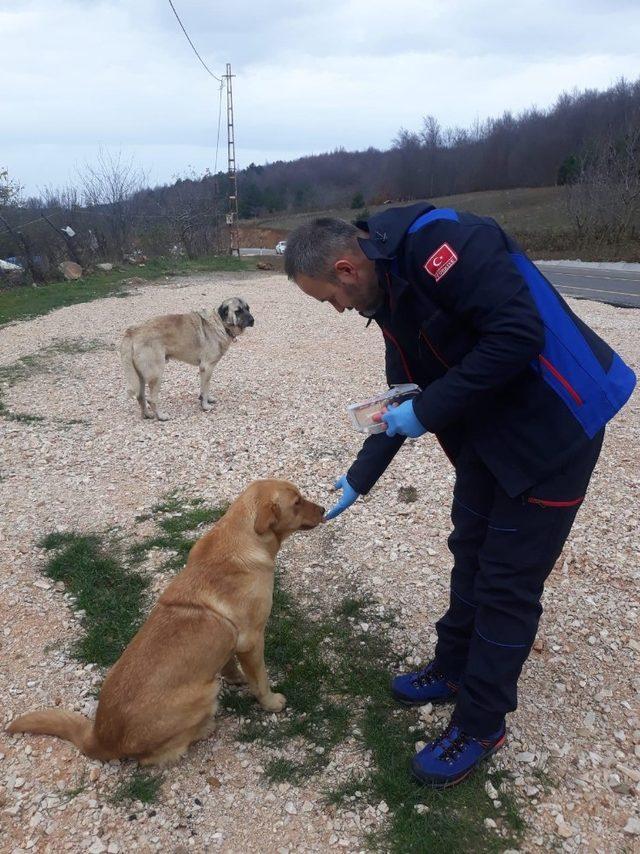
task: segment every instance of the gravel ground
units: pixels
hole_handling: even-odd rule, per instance
[[[131,295],[78,305],[0,331],[0,365],[8,365],[62,339],[98,340],[107,347],[82,354],[51,356],[49,370],[5,389],[4,401],[11,410],[44,416],[47,421],[28,423],[0,420],[0,656],[0,723],[28,709],[55,704],[91,712],[100,670],[76,663],[67,652],[79,625],[63,593],[42,578],[45,556],[36,541],[51,530],[131,530],[134,517],[173,489],[215,504],[232,499],[255,476],[288,477],[315,500],[330,505],[329,485],[345,470],[359,448],[359,436],[350,429],[344,406],[383,386],[383,349],[379,334],[354,315],[342,315],[306,299],[280,275],[200,276],[141,288]],[[634,851],[638,846],[640,777],[638,569],[638,394],[609,428],[600,462],[571,538],[547,586],[540,636],[521,679],[520,708],[510,719],[510,740],[496,761],[515,775],[527,824],[522,850]],[[323,774],[302,788],[270,784],[263,778],[264,749],[236,742],[237,722],[226,716],[216,737],[195,747],[168,776],[154,808],[113,806],[106,796],[122,773],[116,762],[105,766],[85,759],[72,746],[50,738],[0,736],[0,847],[2,851],[276,851],[362,850],[364,832],[384,821],[384,807],[375,804],[350,811],[326,807],[320,789],[367,761],[352,741],[342,745]],[[288,585],[302,597],[328,601],[351,583],[401,612],[404,624],[396,639],[411,664],[429,659],[435,637],[431,627],[446,607],[449,564],[446,542],[453,473],[434,439],[427,438],[407,445],[372,495],[333,523],[287,542],[279,560]],[[155,314],[190,310],[238,294],[248,300],[257,322],[216,367],[212,388],[218,401],[209,415],[198,411],[196,370],[170,362],[162,393],[169,423],[142,422],[135,401],[126,400],[116,346],[123,328]],[[639,371],[638,312],[581,301],[572,305]],[[397,493],[402,485],[416,488],[419,500],[405,504]],[[72,799],[64,793],[82,784],[84,790]]]

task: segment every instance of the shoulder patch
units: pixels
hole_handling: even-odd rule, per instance
[[[438,282],[455,264],[458,260],[458,256],[448,243],[445,242],[431,255],[423,265],[425,270]]]

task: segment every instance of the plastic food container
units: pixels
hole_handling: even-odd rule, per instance
[[[372,420],[373,415],[386,406],[390,406],[400,401],[403,397],[414,396],[420,392],[419,386],[413,383],[397,385],[362,402],[350,404],[347,408],[352,422],[355,429],[363,433],[372,434],[383,433],[385,429],[383,425]]]

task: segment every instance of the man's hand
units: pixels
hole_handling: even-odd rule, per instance
[[[342,495],[337,503],[325,514],[324,521],[329,521],[339,515],[356,501],[359,495],[351,486],[347,480],[346,475],[343,475],[334,483],[334,490],[343,490]]]
[[[391,437],[398,435],[403,435],[412,438],[416,438],[424,434],[426,430],[415,414],[412,400],[406,400],[405,402],[393,407],[384,409],[379,413],[373,414],[373,421],[386,424],[386,434]]]

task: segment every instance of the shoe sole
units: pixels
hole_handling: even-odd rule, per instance
[[[488,759],[504,746],[506,739],[506,732],[492,749],[485,754],[478,762],[477,764],[459,776],[450,780],[435,781],[427,777],[423,777],[421,773],[415,769],[412,762],[411,772],[416,779],[425,787],[435,789],[444,789],[452,787],[462,782],[474,772],[480,763]]]
[[[430,699],[414,700],[410,700],[396,693],[391,684],[390,688],[390,692],[393,698],[404,706],[412,707],[417,706],[423,706],[430,702],[434,705],[439,705],[456,702],[457,697],[457,693],[453,694],[451,697]]]
[[[433,705],[441,705],[449,703],[456,703],[457,695],[447,698],[432,698],[412,701],[398,695],[392,690],[391,692],[393,699],[405,706],[410,707],[423,706],[429,703]]]

